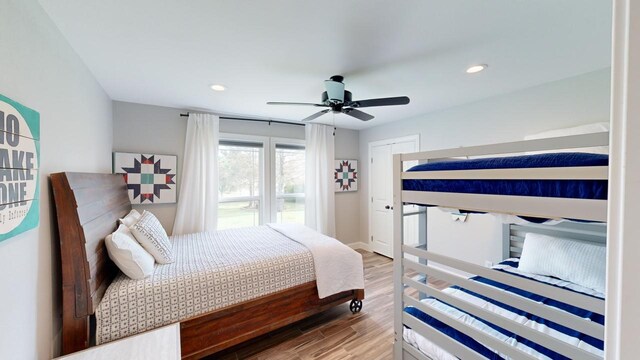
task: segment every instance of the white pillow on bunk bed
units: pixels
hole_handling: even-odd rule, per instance
[[[166,232],[157,218],[151,213],[145,210],[138,221],[128,228],[142,247],[152,255],[158,263],[163,264],[171,263],[175,261],[175,257],[173,252],[172,245],[168,237]]]
[[[147,252],[137,241],[126,226],[121,224],[116,231],[105,238],[105,244],[110,258],[124,274],[133,279],[143,279],[153,273],[155,261],[152,255]]]
[[[576,240],[555,237],[534,233],[526,233],[518,269],[525,272],[559,278],[597,291],[604,294],[606,279],[606,249],[604,245]]]
[[[123,218],[119,218],[119,222],[127,227],[129,227],[136,223],[139,219],[140,219],[141,215],[137,210],[133,209]]]
[[[589,124],[566,128],[551,130],[535,134],[525,136],[523,140],[531,140],[558,137],[603,132],[608,132],[610,127],[609,122],[598,122]],[[592,147],[543,151],[545,153],[568,152],[581,152],[603,154],[608,154],[609,150],[608,146],[596,146]],[[527,152],[527,154],[535,154],[540,152]]]

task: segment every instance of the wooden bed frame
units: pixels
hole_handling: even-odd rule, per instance
[[[50,175],[52,186],[59,234],[62,282],[62,355],[88,348],[93,344],[92,317],[107,288],[118,272],[117,268],[109,259],[103,239],[117,228],[118,221],[132,209],[124,180],[121,175],[65,172]],[[180,322],[182,358],[194,359],[209,355],[351,300],[354,313],[360,310],[365,289],[354,289],[319,300],[315,281],[272,294],[221,309]]]

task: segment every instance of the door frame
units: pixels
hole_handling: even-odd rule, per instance
[[[372,149],[374,146],[385,145],[390,145],[401,142],[414,141],[418,150],[415,151],[420,151],[420,134],[416,134],[380,140],[372,141],[368,143],[367,159],[369,160],[368,165],[368,172],[367,177],[369,180],[367,192],[368,230],[367,244],[371,252],[374,252],[373,244],[372,225],[372,185],[371,187],[372,171]],[[393,259],[393,246],[391,246],[391,254]],[[389,173],[391,177],[393,174]]]
[[[637,217],[640,212],[640,206],[636,200],[640,194],[637,184],[640,179],[640,165],[637,160],[637,155],[640,145],[637,141],[637,135],[640,131],[640,125],[637,120],[640,113],[640,103],[636,101],[640,93],[640,70],[637,65],[640,52],[640,3],[629,0],[613,0],[613,34],[612,82],[609,181],[609,190],[607,232],[607,276],[605,338],[605,359],[633,359],[637,357],[637,321],[640,311],[637,305],[640,300],[640,287],[636,275],[640,267],[634,255],[640,251],[640,243],[636,241],[640,231],[637,225]]]

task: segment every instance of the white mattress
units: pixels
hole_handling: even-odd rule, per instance
[[[221,308],[306,283],[315,280],[313,257],[306,247],[265,226],[220,231],[213,233],[199,233],[171,237],[176,258],[175,263],[163,265],[156,264],[153,275],[142,280],[133,280],[120,273],[110,286],[95,312],[97,321],[96,342],[100,344],[177,322]]]

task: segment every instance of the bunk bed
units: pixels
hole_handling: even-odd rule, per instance
[[[525,359],[549,358],[556,359],[601,359],[604,342],[604,289],[599,292],[555,277],[546,277],[519,271],[518,266],[526,234],[545,234],[580,242],[605,244],[606,233],[608,157],[604,155],[577,153],[570,149],[608,146],[608,132],[588,134],[395,155],[393,164],[394,228],[394,323],[395,336],[394,359],[500,359],[504,358]],[[468,212],[509,214],[530,220],[567,219],[557,225],[521,225],[505,224],[503,232],[503,261],[491,269],[427,250],[426,234],[421,234],[420,244],[405,244],[403,234],[405,216],[420,216],[427,222],[427,210],[405,212],[403,204],[459,209]],[[435,277],[452,285],[441,291],[429,285],[426,277]],[[421,164],[405,171],[406,163],[416,161]],[[454,271],[444,271],[442,266],[452,268]]]

